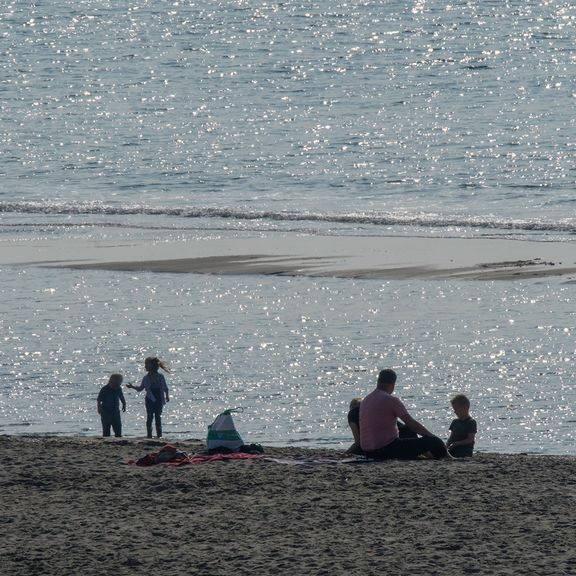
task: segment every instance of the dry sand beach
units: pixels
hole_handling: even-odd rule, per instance
[[[575,531],[576,457],[480,454],[466,461],[425,461],[360,464],[327,464],[294,465],[262,460],[216,462],[175,468],[164,465],[142,468],[126,464],[162,446],[157,440],[59,437],[4,437],[0,437],[2,460],[0,472],[1,573],[6,576],[133,575],[143,574],[188,575],[359,575],[374,574],[459,576],[463,574],[553,576],[576,574],[576,535]],[[344,458],[342,452],[283,448],[266,448],[274,457],[287,459]],[[189,453],[203,450],[201,443],[187,440],[176,445]]]
[[[49,243],[14,245],[0,255],[0,264],[26,264],[84,269],[181,273],[232,274],[270,274],[294,276],[400,279],[421,278],[479,280],[508,280],[558,277],[563,281],[572,282],[576,277],[576,258],[573,244],[565,242],[542,242],[479,238],[456,238],[328,236],[289,234],[268,236],[264,234],[258,237],[229,239],[213,238],[130,246],[97,246],[79,243]]]

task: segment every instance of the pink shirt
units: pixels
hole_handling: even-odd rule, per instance
[[[162,405],[165,405],[168,394],[168,387],[164,375],[157,372],[149,372],[144,376],[140,385],[135,388],[137,391],[146,390],[146,398],[150,399],[153,402],[160,401]]]
[[[363,399],[360,406],[360,442],[362,450],[367,452],[379,449],[386,446],[396,439],[399,435],[397,424],[397,418],[403,418],[408,412],[401,400],[394,396],[380,389],[376,389]]]

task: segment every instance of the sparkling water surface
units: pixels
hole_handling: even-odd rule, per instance
[[[566,210],[574,211],[575,87],[576,6],[570,2],[510,1],[424,2],[375,1],[350,4],[331,0],[279,4],[240,0],[230,2],[145,0],[118,4],[101,0],[57,1],[37,4],[5,3],[1,11],[2,177],[1,201],[22,200],[61,201],[104,199],[109,202],[286,210],[419,212],[496,215],[509,218],[532,217],[545,208],[548,218],[567,218]]]
[[[452,237],[498,237],[525,240],[574,242],[576,227],[576,162],[576,4],[564,1],[491,0],[459,2],[378,0],[354,3],[326,0],[297,2],[154,0],[121,3],[104,0],[54,0],[50,2],[0,2],[0,250],[61,242],[117,246],[294,232],[311,235],[390,235]],[[574,454],[574,284],[560,280],[513,282],[394,281],[113,273],[2,266],[0,270],[0,433],[100,434],[94,396],[111,372],[121,371],[129,382],[141,379],[144,356],[157,353],[171,364],[172,400],[166,410],[166,434],[172,438],[204,438],[207,425],[222,408],[244,407],[235,419],[247,442],[344,447],[351,440],[345,418],[349,400],[372,390],[378,369],[390,365],[399,372],[398,394],[424,423],[443,437],[452,418],[448,401],[453,392],[468,392],[479,427],[479,450]],[[143,398],[128,390],[127,435],[144,432]]]
[[[261,277],[229,277],[46,270],[33,268],[13,272],[2,285],[1,298],[17,307],[4,322],[0,429],[5,433],[48,432],[99,435],[94,396],[111,372],[122,371],[127,381],[136,382],[143,376],[142,358],[155,353],[168,361],[173,371],[168,379],[173,394],[166,411],[165,434],[171,438],[204,438],[207,425],[219,411],[232,407],[245,408],[235,419],[246,440],[263,443],[346,446],[350,438],[345,417],[349,400],[372,390],[379,367],[392,365],[400,375],[397,392],[416,415],[438,434],[444,435],[452,416],[448,400],[453,393],[465,392],[473,399],[472,411],[479,424],[478,449],[512,452],[573,453],[574,400],[573,374],[575,317],[572,286],[535,283],[417,282]],[[126,435],[141,435],[144,429],[144,398],[126,390],[129,409],[123,420]]]

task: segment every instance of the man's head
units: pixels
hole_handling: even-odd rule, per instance
[[[377,388],[385,391],[389,392],[393,390],[396,382],[397,376],[394,370],[389,369],[385,369],[380,371],[378,378],[377,384]]]

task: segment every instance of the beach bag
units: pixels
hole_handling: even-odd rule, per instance
[[[240,447],[244,445],[243,441],[235,427],[231,412],[237,412],[239,409],[228,409],[217,416],[213,423],[208,426],[207,443],[207,447],[208,451],[213,451],[217,449],[223,449],[234,452],[238,451]]]

